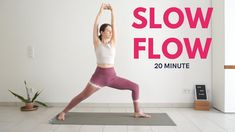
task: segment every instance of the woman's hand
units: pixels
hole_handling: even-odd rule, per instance
[[[112,11],[112,7],[111,4],[106,4],[106,6],[107,10],[108,10]]]
[[[102,3],[100,10],[102,12],[104,10],[108,10],[112,11],[112,6],[108,3]]]
[[[104,12],[102,11],[106,9],[106,4],[104,3],[103,2],[100,8],[99,13],[100,13]]]

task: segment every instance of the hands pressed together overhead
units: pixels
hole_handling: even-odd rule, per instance
[[[108,10],[112,11],[112,7],[111,4],[107,3],[102,3],[101,8],[100,6],[100,11],[107,10]]]

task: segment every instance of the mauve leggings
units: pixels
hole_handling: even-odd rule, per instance
[[[90,84],[95,87],[100,88],[106,86],[121,90],[130,90],[132,93],[132,99],[134,102],[138,101],[139,97],[139,88],[138,84],[137,84],[133,82],[128,80],[117,76],[115,71],[113,67],[111,68],[103,68],[97,67],[95,71],[90,80],[89,84]],[[74,97],[65,109],[64,112],[66,112],[73,108],[73,107],[79,103],[79,99],[78,97],[79,95],[75,96],[77,97]]]
[[[103,68],[97,67],[94,74],[92,76],[89,83],[94,85],[95,86],[100,88],[106,86],[122,90],[131,90],[132,92],[132,97],[133,101],[134,101],[138,100],[139,96],[139,88],[137,84],[133,82],[126,79],[120,77],[116,75],[116,73],[113,67],[111,68]]]

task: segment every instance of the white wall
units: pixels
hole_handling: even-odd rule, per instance
[[[225,9],[225,17],[224,15],[225,21],[225,51],[226,51],[225,54],[225,65],[234,65],[235,63],[235,58],[234,60],[235,52],[234,53],[235,46],[234,36],[235,32],[235,24],[234,26],[235,20],[235,16],[234,18],[235,12],[235,1],[233,0],[226,0],[224,5]]]
[[[212,70],[213,68],[212,76],[213,90],[212,94],[213,106],[214,107],[222,111],[224,111],[225,97],[225,75],[224,71],[225,55],[225,47],[224,42],[225,44],[224,31],[224,1],[218,0],[213,0],[212,3],[212,5],[214,9],[214,13],[212,19],[212,31],[213,43],[212,47],[213,51]]]
[[[19,101],[9,94],[8,89],[24,94],[24,88],[23,81],[27,80],[31,86],[37,89],[45,89],[39,99],[48,102],[67,102],[82,90],[90,78],[96,67],[96,62],[92,42],[92,28],[94,20],[102,1],[72,0],[6,0],[0,0],[0,61],[0,102],[12,102]],[[119,75],[134,81],[140,85],[140,92],[141,102],[148,103],[193,103],[193,94],[185,94],[183,90],[188,89],[192,90],[195,84],[205,84],[209,90],[209,97],[211,89],[211,49],[209,51],[208,59],[203,60],[197,55],[195,59],[191,60],[187,58],[185,48],[182,56],[175,60],[170,60],[163,58],[160,60],[148,60],[143,53],[140,60],[133,60],[133,38],[138,36],[141,37],[152,37],[157,38],[155,42],[159,48],[164,40],[169,37],[177,37],[182,41],[184,37],[188,37],[193,40],[197,37],[202,38],[202,42],[205,42],[205,37],[211,37],[211,28],[205,29],[198,28],[196,29],[190,29],[186,21],[182,27],[176,30],[166,28],[164,25],[162,29],[144,29],[145,32],[138,31],[130,26],[135,20],[132,13],[135,8],[139,6],[150,7],[155,7],[157,19],[155,20],[162,24],[162,16],[165,10],[170,7],[177,7],[181,9],[188,7],[195,9],[200,6],[204,11],[211,6],[210,0],[200,1],[196,0],[186,1],[181,0],[169,1],[162,0],[154,1],[144,1],[132,0],[128,1],[124,0],[108,0],[113,5],[117,19],[118,36],[116,62],[115,66],[118,74]],[[103,103],[113,103],[122,102],[126,103],[131,101],[130,92],[120,91],[108,88],[104,88],[88,99],[84,102]],[[154,69],[154,63],[159,62],[190,62],[190,69]],[[27,55],[28,46],[34,47],[35,53],[35,57],[30,59]],[[109,14],[105,13],[102,22],[106,20]],[[158,48],[156,52],[161,52]]]

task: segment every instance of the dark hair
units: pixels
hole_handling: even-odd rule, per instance
[[[105,23],[101,25],[99,31],[100,35],[98,36],[101,41],[102,41],[102,36],[101,32],[104,32],[106,28],[106,27],[111,26],[111,24]]]

